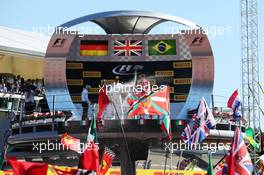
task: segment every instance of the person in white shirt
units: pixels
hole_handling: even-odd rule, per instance
[[[5,83],[1,83],[3,84],[0,84],[0,92],[4,93],[8,93],[6,92],[8,91],[6,86]]]
[[[88,91],[90,87],[91,89],[91,86],[90,85],[86,85],[83,89],[81,95],[82,105],[83,109],[82,120],[86,120],[87,119],[89,120],[89,118],[87,118],[89,108],[90,101],[89,98],[89,93]]]
[[[25,111],[26,115],[32,114],[34,112],[35,106],[34,95],[34,91],[32,90],[28,91],[26,91],[25,94]]]

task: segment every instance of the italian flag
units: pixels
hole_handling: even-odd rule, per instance
[[[177,125],[181,126],[186,125],[186,121],[184,120],[176,120],[176,125]]]
[[[95,118],[94,118],[91,123],[89,129],[87,139],[87,144],[86,148],[80,158],[78,169],[86,170],[90,171],[94,171],[98,175],[100,174],[100,169],[99,164],[100,166],[99,153],[99,149],[98,145],[94,144],[97,142],[96,131],[96,123]]]
[[[163,118],[161,126],[161,128],[167,135],[167,139],[171,140],[170,129],[170,116],[169,115],[165,115]]]

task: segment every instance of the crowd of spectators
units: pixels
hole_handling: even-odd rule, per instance
[[[29,79],[25,80],[24,78],[19,75],[15,76],[10,76],[0,75],[0,93],[22,94],[24,94],[28,92],[33,92],[34,94],[34,96],[40,96],[44,95],[45,91],[44,87],[44,83],[43,79]]]
[[[34,99],[35,96],[45,97],[45,94],[44,83],[43,79],[28,79],[26,80],[22,77],[20,75],[14,76],[10,74],[6,74],[4,75],[0,75],[0,93],[9,94],[15,94],[24,95],[25,113],[27,115],[33,113],[34,110],[36,106],[36,102]],[[43,99],[39,102],[38,106],[44,106],[46,110],[47,109],[48,109],[45,99]],[[0,107],[4,105],[5,107],[6,105],[7,99],[0,99]]]

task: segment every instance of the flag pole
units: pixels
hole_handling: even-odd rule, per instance
[[[172,134],[171,123],[171,118],[169,118],[170,122],[169,123],[169,128],[170,142],[170,146],[171,144],[170,149],[170,174],[172,174],[172,165],[173,151],[172,137],[170,136],[172,136],[171,132]],[[170,114],[169,115],[170,117]]]
[[[166,150],[165,156],[165,160],[164,171],[164,175],[166,174],[167,160],[167,156],[168,152]]]
[[[177,164],[177,170],[181,169],[180,168],[181,160],[183,152],[182,149],[179,156],[178,166]]]
[[[172,142],[170,141],[171,146],[170,153],[170,174],[172,174],[172,164],[173,152],[172,154],[173,151],[172,146]]]
[[[124,139],[126,147],[126,149],[127,151],[130,164],[130,167],[133,167],[132,163],[132,159],[130,153],[128,144],[125,134],[124,128],[119,115],[116,107],[115,105],[111,100],[111,105],[112,103],[113,107],[118,119],[120,120],[120,125],[122,133],[122,135]],[[110,93],[109,95],[111,95]]]

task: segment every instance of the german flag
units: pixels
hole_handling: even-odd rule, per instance
[[[80,46],[80,56],[107,56],[108,52],[108,41],[104,40],[82,40]]]

